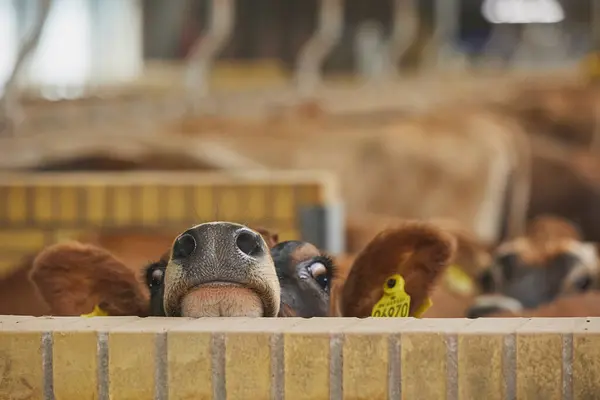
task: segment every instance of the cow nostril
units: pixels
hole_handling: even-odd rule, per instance
[[[236,239],[236,244],[239,249],[245,254],[249,256],[254,256],[261,252],[260,244],[258,236],[248,231],[243,231],[239,233]]]
[[[192,235],[187,233],[180,236],[176,241],[173,247],[173,253],[172,257],[175,259],[179,259],[186,258],[192,255],[196,248],[196,241]]]

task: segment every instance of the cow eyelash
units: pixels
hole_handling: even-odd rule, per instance
[[[327,271],[329,277],[331,277],[333,274],[335,270],[335,265],[333,261],[332,257],[331,257],[327,255],[321,255],[316,257],[311,260],[311,264],[318,263],[322,263],[325,267]]]

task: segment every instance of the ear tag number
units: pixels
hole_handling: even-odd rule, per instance
[[[405,290],[405,282],[403,276],[396,274],[387,278],[386,282],[383,286],[383,295],[380,300],[376,303],[372,310],[371,317],[382,317],[403,318],[409,316],[411,297]],[[422,304],[414,313],[414,317],[419,318],[430,308],[433,303],[428,296]]]
[[[82,314],[81,317],[91,317],[104,316],[108,316],[109,314],[105,311],[101,309],[98,305],[96,305],[91,313],[86,314]]]
[[[375,305],[372,310],[371,317],[408,317],[410,308],[410,295],[407,294],[404,287],[405,285],[405,281],[401,275],[396,274],[389,277],[388,278],[383,286],[383,295],[379,301]]]

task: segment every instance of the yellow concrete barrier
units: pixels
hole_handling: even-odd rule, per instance
[[[99,398],[144,399],[306,399],[417,399],[421,400],[456,399],[596,399],[600,390],[600,318],[508,319],[456,319],[256,318],[205,318],[201,319],[117,317],[71,318],[0,316],[0,398],[41,398],[70,399]]]

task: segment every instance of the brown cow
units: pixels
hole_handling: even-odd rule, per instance
[[[299,242],[282,242],[276,251],[270,253],[265,241],[258,233],[243,225],[221,222],[200,224],[177,236],[167,257],[148,267],[150,279],[156,278],[157,287],[151,289],[155,295],[162,296],[166,316],[288,316],[293,315],[318,316],[325,311],[328,315],[363,317],[369,316],[378,299],[384,295],[384,284],[389,290],[402,286],[395,274],[401,275],[405,281],[404,287],[411,300],[409,306],[410,316],[420,315],[436,279],[445,269],[455,250],[456,244],[452,236],[432,224],[421,222],[406,222],[399,226],[385,230],[375,237],[356,259],[337,295],[333,313],[328,312],[329,293],[332,289],[331,280],[335,280],[335,268],[328,258],[310,244]],[[152,315],[153,311],[141,294],[143,290],[131,270],[108,252],[96,246],[68,242],[50,246],[36,258],[32,278],[50,305],[63,304],[63,300],[52,298],[69,294],[71,304],[80,304],[79,299],[97,296],[101,308],[110,315]],[[319,292],[323,307],[306,307],[308,297],[313,297]],[[296,285],[296,292],[290,289],[293,285],[283,279],[286,274],[305,286]],[[69,282],[88,282],[85,286],[76,287]],[[73,310],[74,315],[91,311],[88,309]]]
[[[592,142],[596,123],[597,104],[600,99],[600,90],[592,85],[579,82],[559,82],[551,84],[545,81],[543,85],[533,84],[523,86],[499,106],[499,111],[504,114],[516,118],[523,127],[531,134],[555,139],[564,144],[579,147],[588,148]]]
[[[406,116],[385,124],[358,124],[341,126],[328,122],[316,123],[307,128],[306,124],[283,124],[274,131],[264,124],[259,127],[230,128],[200,135],[203,146],[215,144],[240,154],[271,169],[329,170],[339,176],[341,192],[350,215],[361,215],[365,213],[378,213],[406,219],[422,219],[437,216],[456,219],[483,240],[492,241],[498,238],[505,199],[509,193],[510,231],[519,234],[524,217],[529,185],[528,142],[519,125],[513,120],[483,109],[466,109],[446,107],[427,114]]]
[[[534,309],[562,297],[592,290],[597,283],[600,276],[599,262],[595,244],[582,242],[580,232],[568,221],[561,218],[549,216],[540,216],[529,225],[526,236],[504,243],[496,249],[494,264],[480,276],[480,281],[484,294],[477,297],[468,313],[468,317],[479,317],[504,311],[519,312],[524,309]]]
[[[535,140],[532,147],[533,154],[531,192],[531,198],[529,203],[528,218],[532,219],[538,216],[549,214],[560,216],[577,224],[586,240],[600,242],[600,216],[597,206],[600,202],[600,162],[595,153],[584,151],[569,151],[563,147],[549,141]]]

